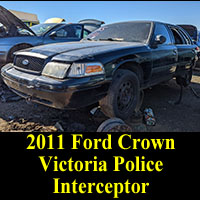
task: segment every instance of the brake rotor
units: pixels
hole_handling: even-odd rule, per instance
[[[125,123],[124,121],[118,118],[112,118],[110,119],[109,119],[105,121],[98,127],[97,132],[132,132],[132,128],[126,124]]]

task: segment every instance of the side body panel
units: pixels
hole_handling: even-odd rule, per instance
[[[6,64],[8,55],[11,49],[21,44],[26,44],[32,46],[37,46],[43,44],[43,39],[42,37],[32,36],[24,36],[22,37],[12,37],[0,38],[0,66],[4,66],[2,65]]]
[[[176,46],[172,43],[170,35],[168,30],[165,24],[159,23],[155,23],[154,28],[154,29],[150,46],[151,46],[152,56],[152,61],[153,65],[152,72],[153,74],[151,78],[151,84],[155,84],[162,81],[170,80],[173,76],[175,72],[177,65],[178,58],[178,54]],[[166,42],[162,44],[155,44],[155,39],[158,35],[162,35],[166,37]],[[161,27],[160,30],[156,27]],[[165,35],[162,34],[164,33]]]

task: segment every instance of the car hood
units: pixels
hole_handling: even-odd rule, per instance
[[[14,34],[14,33],[12,34],[13,25],[16,28],[14,29],[19,28],[25,29],[27,30],[35,35],[35,33],[27,26],[18,18],[16,16],[6,9],[4,7],[0,6],[0,23],[4,25],[6,28],[9,35],[9,36],[13,36]]]
[[[131,48],[133,48],[145,46],[144,44],[132,42],[91,42],[84,41],[80,42],[72,42],[47,45],[40,46],[20,51],[20,54],[23,54],[23,52],[27,53],[27,51],[30,56],[32,52],[32,54],[35,55],[41,55],[42,57],[46,56],[46,58],[51,56],[52,60],[53,60],[72,61],[70,62],[87,58],[92,59],[93,56],[110,52],[117,51],[128,50]]]

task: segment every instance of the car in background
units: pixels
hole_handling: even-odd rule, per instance
[[[181,27],[188,32],[188,33],[192,39],[195,45],[196,44],[197,45],[196,52],[197,50],[198,60],[196,63],[196,66],[199,67],[200,67],[200,34],[196,26],[192,25],[189,25],[184,24],[180,25],[177,25]]]
[[[43,23],[60,23],[65,22],[65,19],[61,18],[56,18],[58,17],[54,18],[50,18],[48,19]]]
[[[0,5],[0,67],[8,63],[13,61],[14,53],[16,51],[28,48],[35,46],[53,43],[79,41],[88,35],[94,30],[100,27],[105,22],[96,20],[86,20],[86,23],[84,23],[84,20],[79,23],[75,24],[57,23],[46,23],[33,26],[30,28],[26,26],[23,22],[10,12],[6,9]]]
[[[199,58],[196,64],[196,66],[199,70],[200,66],[200,31],[198,31],[198,41],[197,39],[196,44],[198,47],[198,52],[197,55],[198,53],[198,58]]]
[[[29,100],[52,107],[60,109],[75,109],[88,106],[98,102],[104,114],[111,118],[116,117],[126,119],[132,115],[141,105],[141,90],[145,89],[176,77],[177,83],[185,86],[189,85],[192,77],[192,71],[197,58],[194,44],[188,33],[178,26],[152,21],[133,21],[112,24],[104,26],[91,33],[88,37],[79,42],[61,43],[39,46],[16,52],[13,64],[9,63],[1,69],[1,74],[6,85],[17,94]]]

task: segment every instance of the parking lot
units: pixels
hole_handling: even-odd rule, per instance
[[[30,131],[51,132],[58,131],[75,132],[83,131],[94,132],[103,121],[107,119],[101,112],[93,115],[87,110],[83,109],[78,111],[63,111],[36,104],[30,103],[27,104],[23,99],[11,102],[2,101],[2,97],[9,91],[1,87],[0,116],[0,131]],[[157,122],[155,126],[147,126],[143,123],[138,124],[129,121],[129,125],[131,125],[134,131],[149,132],[155,131],[179,132],[198,132],[200,129],[199,117],[200,119],[200,108],[199,104],[200,100],[197,96],[200,94],[200,71],[194,71],[191,87],[184,88],[182,101],[180,105],[174,105],[173,102],[178,100],[179,96],[180,88],[173,79],[170,82],[161,84],[149,89],[145,90],[144,101],[141,110],[142,111],[146,108],[152,108]],[[193,92],[191,88],[193,88],[197,95]]]

